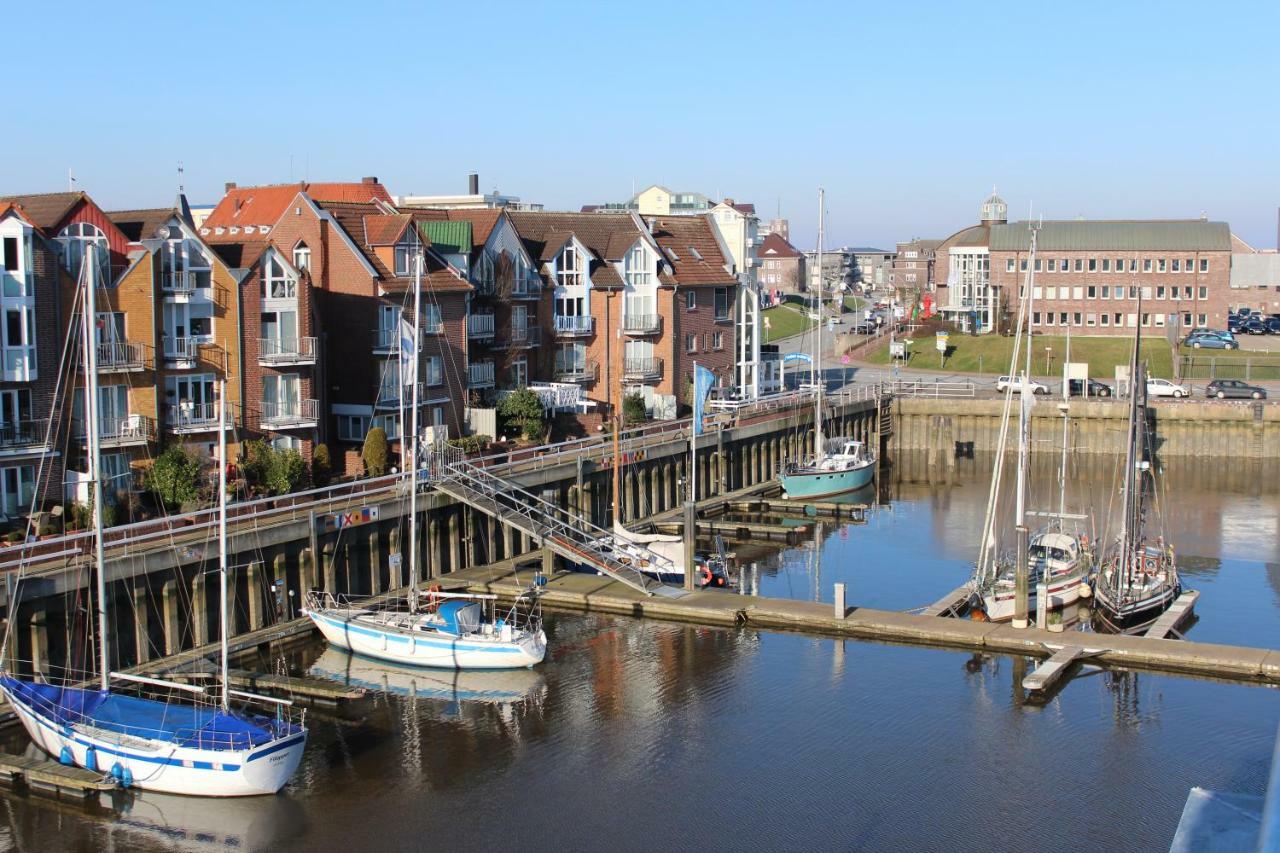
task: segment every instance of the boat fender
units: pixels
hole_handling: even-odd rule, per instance
[[[133,787],[134,779],[132,772],[129,768],[122,768],[122,773],[120,779],[120,783],[125,789]]]
[[[85,768],[93,772],[99,772],[96,748],[91,745],[86,751]]]
[[[1090,585],[1086,582],[1082,582],[1079,586],[1078,591],[1079,598],[1087,599],[1092,596],[1092,590]]]
[[[123,773],[123,767],[120,762],[116,761],[112,766],[110,770],[110,776],[118,782],[121,781]]]
[[[69,746],[64,745],[61,749],[58,760],[62,765],[69,766],[73,766],[75,763],[73,754]]]

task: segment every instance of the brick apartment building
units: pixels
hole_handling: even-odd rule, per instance
[[[784,237],[778,233],[771,233],[764,238],[757,250],[757,257],[759,262],[758,281],[763,292],[779,291],[783,293],[798,293],[803,291],[806,285],[805,256]]]

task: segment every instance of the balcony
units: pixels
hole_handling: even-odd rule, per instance
[[[467,328],[468,338],[472,340],[492,340],[495,332],[495,318],[493,314],[472,314],[467,317]]]
[[[553,320],[556,337],[586,337],[594,334],[594,318],[587,316],[568,316],[556,315]]]
[[[438,335],[443,333],[444,329],[444,324],[442,318],[425,318],[421,324],[421,334],[426,335]]]
[[[589,384],[598,380],[599,371],[597,362],[584,362],[556,363],[554,371],[554,377],[557,382],[580,384]]]
[[[42,420],[21,420],[0,423],[0,456],[9,456],[24,453],[42,453],[49,447],[46,438],[47,422]]]
[[[214,403],[194,403],[185,401],[167,407],[165,415],[165,424],[167,429],[178,435],[217,431],[219,419],[218,405]],[[232,418],[228,412],[227,421],[228,428],[231,424]]]
[[[288,338],[271,337],[259,339],[260,348],[258,361],[261,366],[316,364],[317,339],[313,337]]]
[[[521,282],[517,281],[511,293],[511,298],[519,300],[536,300],[541,298],[543,287],[540,281],[534,279],[523,282],[523,288]]]
[[[468,388],[475,389],[489,388],[495,386],[495,364],[491,361],[469,363]]]
[[[315,428],[318,424],[318,401],[313,398],[288,401],[263,401],[261,405],[261,428],[265,430],[298,429]]]
[[[166,335],[163,340],[163,348],[164,360],[167,366],[175,368],[194,367],[199,358],[199,350],[202,343],[201,339],[190,337],[173,338]]]
[[[412,403],[411,397],[412,389],[409,385],[402,386],[397,383],[383,385],[379,390],[378,398],[375,403],[375,408],[383,410],[395,410],[400,408],[402,404],[400,394],[404,394],[403,403],[404,407],[410,407]],[[426,399],[426,383],[418,382],[418,397],[420,406]]]
[[[401,344],[399,330],[394,328],[381,328],[374,331],[373,354],[399,356]],[[426,335],[420,330],[419,346],[423,343]]]
[[[494,280],[484,281],[478,280],[473,283],[474,289],[474,295],[479,296],[493,296],[496,292],[496,286]]]
[[[103,418],[100,424],[100,443],[102,448],[115,448],[144,445],[156,439],[156,429],[154,420],[141,414],[130,414],[123,417]],[[86,434],[82,423],[78,432],[81,438]]]
[[[499,340],[496,345],[502,348],[511,349],[519,349],[535,347],[541,345],[541,327],[517,327],[513,326],[510,330],[507,337]]]
[[[624,334],[635,336],[643,336],[659,334],[662,329],[662,316],[657,314],[630,314],[623,317],[623,330]]]
[[[623,371],[623,378],[627,380],[644,381],[653,381],[661,378],[663,371],[663,360],[659,358],[624,358]]]
[[[184,299],[194,294],[198,286],[198,280],[197,273],[190,271],[170,271],[161,273],[161,289],[164,295]]]
[[[131,342],[110,342],[96,344],[96,359],[99,373],[138,372],[148,368],[147,352],[149,348],[146,344]]]

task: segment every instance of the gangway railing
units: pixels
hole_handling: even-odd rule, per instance
[[[667,576],[678,571],[670,559],[633,542],[620,542],[615,534],[593,524],[577,514],[557,506],[484,469],[450,455],[440,460],[427,459],[420,479],[429,479],[435,487],[485,513],[530,535],[567,559],[587,564],[616,580],[650,596],[661,584],[644,571]]]

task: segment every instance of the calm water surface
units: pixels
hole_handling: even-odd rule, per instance
[[[240,850],[321,851],[522,848],[532,850],[1166,850],[1191,785],[1255,793],[1263,791],[1280,708],[1275,690],[1136,673],[1084,673],[1046,702],[1030,704],[1017,686],[1030,665],[1023,659],[589,616],[551,616],[551,658],[535,671],[460,676],[402,670],[311,646],[291,659],[296,671],[370,687],[370,699],[341,719],[315,713],[302,769],[282,796],[228,803],[140,794],[118,801],[119,813],[96,816],[15,795],[0,800],[0,850]],[[759,555],[761,593],[829,599],[832,581],[847,580],[856,603],[898,609],[920,605],[959,584],[967,574],[987,492],[977,465],[943,483],[914,482],[905,467],[885,489],[892,502],[863,526],[819,532],[820,565],[803,549]],[[1189,583],[1204,591],[1195,638],[1273,646],[1280,622],[1276,495],[1181,483],[1171,525]],[[1108,478],[1098,474],[1091,499],[1106,504]]]

